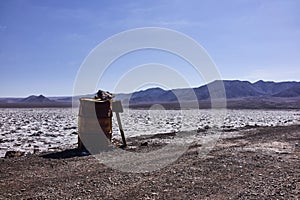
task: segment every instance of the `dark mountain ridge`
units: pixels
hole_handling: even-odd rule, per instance
[[[148,107],[154,104],[159,103],[171,108],[178,107],[180,102],[184,102],[188,105],[192,102],[198,102],[201,108],[209,108],[211,104],[211,98],[221,96],[220,93],[224,85],[224,88],[226,95],[227,106],[234,108],[300,108],[300,82],[293,81],[283,82],[262,81],[262,80],[252,83],[248,81],[232,80],[217,80],[205,85],[194,88],[190,88],[166,90],[159,88],[152,88],[127,94],[122,93],[115,95],[115,100],[121,100],[125,106],[132,106],[137,108]],[[94,94],[89,95],[75,96],[74,98],[66,96],[62,97],[46,97],[42,95],[36,96],[33,95],[25,98],[0,98],[0,107],[72,107],[72,99],[77,102],[80,97],[89,97],[93,98]]]
[[[295,97],[300,97],[300,82],[266,82],[261,80],[254,83],[248,81],[230,80],[224,80],[223,83],[225,91],[226,97],[228,99],[255,98],[265,98],[282,97],[286,98]],[[218,93],[220,89],[220,80],[218,80],[202,86],[195,88],[178,89],[168,90],[164,90],[160,88],[153,88],[128,94],[128,96],[124,95],[120,96],[116,95],[116,99],[123,100],[127,97],[127,101],[130,97],[129,103],[134,104],[140,103],[159,102],[174,102],[179,100],[190,101],[194,101],[209,100],[211,95],[210,94],[210,89],[212,90],[211,92]]]

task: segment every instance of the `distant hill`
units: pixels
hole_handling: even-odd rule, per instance
[[[293,86],[288,88],[277,93],[272,96],[276,97],[299,97],[300,95],[300,85],[295,85]]]
[[[246,81],[241,81],[237,80],[231,81],[224,80],[226,81],[223,81],[226,97],[227,98],[237,98],[246,97],[261,96],[264,94],[263,93],[257,90],[250,82]],[[217,87],[220,83],[220,81],[215,81],[207,85],[199,87],[194,89],[199,101],[200,100],[209,99],[210,97],[209,91],[208,87],[213,89]]]
[[[72,103],[68,102],[58,102],[54,100],[52,100],[42,95],[37,96],[33,95],[32,95],[25,98],[4,98],[0,99],[0,107],[5,108],[5,107],[12,108],[29,108],[34,107],[38,108],[45,107],[70,107]]]
[[[30,96],[26,98],[20,99],[19,102],[24,103],[51,103],[55,102],[54,100],[50,100],[50,99],[42,95],[37,96],[33,95]]]
[[[274,82],[270,81],[266,82],[261,80],[254,83],[253,84],[253,85],[257,90],[265,95],[274,95],[291,88],[295,86],[300,85],[300,83],[298,82]]]
[[[166,91],[160,88],[153,88],[142,91],[140,91],[132,93],[130,100],[130,104],[143,103],[151,103],[168,102],[172,102],[177,100],[175,94],[170,91]]]

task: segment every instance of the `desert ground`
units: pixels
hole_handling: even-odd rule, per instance
[[[75,149],[61,151],[27,155],[22,157],[0,158],[0,199],[299,199],[300,195],[300,125],[291,125],[289,126],[249,126],[236,129],[224,130],[214,148],[205,156],[199,158],[199,148],[202,144],[195,143],[191,145],[187,151],[174,162],[159,170],[140,173],[131,173],[113,169],[101,163],[92,155],[84,155]],[[149,136],[141,136],[128,138],[128,146],[125,150],[143,153],[160,148],[168,141],[173,139],[177,133],[171,134],[161,134]],[[196,134],[206,134],[205,130]]]
[[[189,131],[216,127],[219,131],[237,129],[249,126],[285,126],[295,124],[300,124],[300,110],[219,110],[214,115],[210,109],[192,110],[136,110],[126,109],[120,114],[123,127],[126,137],[129,137],[148,134],[167,133]],[[78,134],[78,109],[66,108],[2,108],[0,111],[0,157],[4,157],[5,153],[12,150],[19,151],[29,154],[36,152],[43,153],[41,152],[59,151],[76,147]],[[118,126],[114,114],[113,121],[113,137],[120,138]]]

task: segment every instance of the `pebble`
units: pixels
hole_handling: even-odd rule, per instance
[[[24,155],[26,153],[19,151],[8,151],[6,152],[4,157],[7,158],[20,157]]]
[[[141,146],[148,146],[148,142],[143,142],[142,141]]]

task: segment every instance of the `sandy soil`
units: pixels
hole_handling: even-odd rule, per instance
[[[161,170],[144,173],[131,173],[121,172],[110,168],[100,163],[92,156],[79,156],[79,152],[73,149],[62,152],[39,155],[28,155],[23,157],[0,159],[0,199],[300,199],[300,125],[293,126],[245,128],[224,134],[210,153],[204,158],[198,158],[198,145],[191,146],[188,151],[175,162]],[[164,145],[164,138],[172,139],[173,135],[157,135],[154,143],[154,137],[149,138],[145,137],[132,138],[128,143],[131,150],[141,152],[150,151]]]

